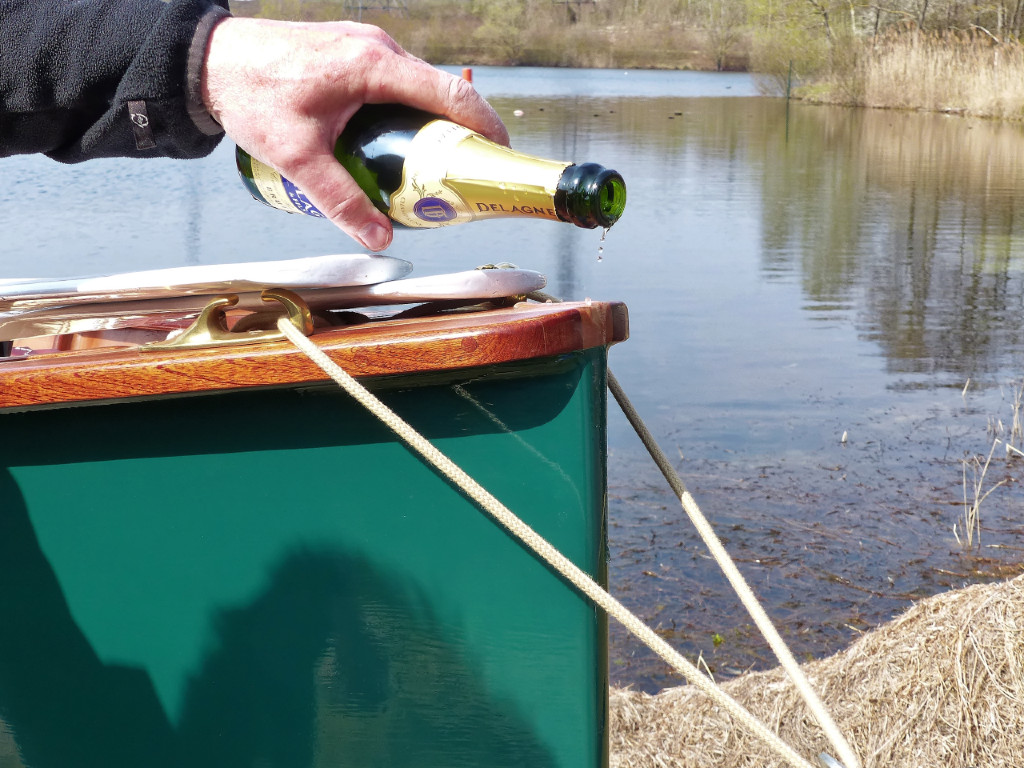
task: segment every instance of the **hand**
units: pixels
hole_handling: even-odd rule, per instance
[[[329,219],[369,250],[383,250],[390,244],[393,232],[390,220],[378,210],[334,157],[333,147],[350,117],[365,103],[400,103],[444,116],[507,146],[509,136],[499,117],[468,82],[443,72],[408,54],[379,28],[350,22],[302,23],[231,17],[219,23],[210,38],[202,73],[202,92],[206,108],[238,145],[294,182]]]

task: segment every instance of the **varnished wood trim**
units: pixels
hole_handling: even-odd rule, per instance
[[[392,320],[318,331],[312,338],[333,359],[355,377],[370,377],[444,371],[545,357],[624,341],[628,334],[626,307],[620,303],[581,302],[557,304],[522,303],[512,308],[428,318]],[[0,409],[79,403],[104,400],[235,389],[245,387],[310,383],[326,380],[322,372],[287,341],[231,348],[140,353],[136,350],[89,350],[0,363]]]

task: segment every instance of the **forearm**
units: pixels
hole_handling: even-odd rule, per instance
[[[74,162],[96,157],[123,156],[198,157],[210,152],[221,136],[220,128],[207,114],[200,97],[199,80],[207,39],[215,23],[227,15],[225,0],[0,0],[0,155],[41,152],[61,161]]]

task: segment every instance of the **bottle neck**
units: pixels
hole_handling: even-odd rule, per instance
[[[402,185],[390,198],[389,214],[393,219],[409,226],[443,225],[497,217],[527,217],[560,220],[553,201],[558,181],[568,164],[525,155],[494,143],[468,129],[443,120],[436,120],[424,127],[409,144],[405,158]],[[426,217],[436,218],[434,222],[426,221]]]
[[[617,172],[593,163],[585,163],[578,165],[572,165],[565,169],[558,183],[554,201],[559,215],[564,220],[582,228],[611,227],[620,217],[625,207],[626,193],[624,180]]]

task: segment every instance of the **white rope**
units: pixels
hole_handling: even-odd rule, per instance
[[[619,622],[692,684],[715,701],[758,736],[793,768],[815,768],[702,673],[591,578],[481,486],[311,342],[286,318],[280,318],[278,326],[285,336],[349,394],[383,422],[407,444],[460,488],[463,492],[531,550],[554,568],[594,603]]]
[[[614,376],[609,369],[607,375],[609,389],[681,502],[683,508],[742,602],[823,731],[848,768],[860,768],[859,760],[790,651],[696,502],[644,423]]]

